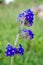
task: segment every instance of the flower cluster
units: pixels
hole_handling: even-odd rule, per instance
[[[25,25],[26,26],[30,26],[28,27],[32,26],[34,18],[34,16],[33,12],[29,9],[27,9],[27,10],[23,12],[20,14],[19,13],[18,20],[20,23]]]
[[[34,35],[32,31],[27,29],[23,29],[25,30],[22,30],[22,34],[24,39],[30,39],[34,38]]]
[[[21,43],[19,46],[21,47],[17,48],[14,48],[10,45],[7,46],[6,49],[5,55],[8,56],[14,56],[16,54],[23,55],[24,53],[24,48],[23,50]]]

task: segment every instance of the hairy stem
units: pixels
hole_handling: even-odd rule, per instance
[[[19,34],[18,33],[15,41],[14,46],[14,48],[17,44],[17,42],[19,38]],[[14,59],[14,55],[12,58],[11,56],[11,61],[10,65],[13,65]]]
[[[21,30],[22,31],[24,25],[24,21],[23,23],[20,27],[19,32],[19,34],[17,34],[16,40],[14,44],[14,48],[17,44],[17,42],[19,38],[20,34]],[[13,65],[14,59],[14,55],[12,58],[11,56],[11,61],[10,65]]]

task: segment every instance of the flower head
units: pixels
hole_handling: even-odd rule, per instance
[[[23,31],[22,29],[22,34],[24,39],[33,39],[34,37],[34,35],[32,31],[30,30],[24,29]]]
[[[6,53],[5,51],[6,56],[14,56],[15,53],[16,55],[16,48],[14,48],[10,45],[9,44],[6,48]]]
[[[26,25],[27,26],[32,26],[34,18],[34,16],[33,12],[29,9],[23,12],[24,13],[19,14],[18,19],[18,21],[22,24]]]

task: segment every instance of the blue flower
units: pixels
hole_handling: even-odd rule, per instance
[[[21,24],[25,23],[23,24],[27,26],[32,26],[34,18],[34,16],[33,12],[29,9],[27,9],[27,10],[20,14],[19,13],[18,20]]]
[[[21,44],[19,45],[20,47],[18,49],[18,54],[23,55],[24,55],[24,50]]]
[[[5,55],[8,56],[14,56],[15,53],[16,55],[16,48],[14,48],[10,45],[9,44],[6,48],[6,50]]]
[[[20,13],[17,19],[19,19],[17,20],[21,23],[24,21],[25,17],[24,11],[23,13]]]
[[[20,17],[24,16],[24,13],[20,13],[22,14],[19,14],[19,18]]]
[[[23,31],[22,29],[22,34],[24,39],[33,39],[34,37],[34,35],[32,31],[30,30],[24,29]]]
[[[25,13],[29,14],[33,16],[34,16],[34,14],[30,9],[26,9],[28,10],[25,10]]]
[[[25,21],[26,19],[25,24],[25,25],[30,26],[32,26],[34,18],[34,16],[33,12],[29,9],[24,12],[28,14],[25,15]]]
[[[9,50],[13,48],[10,44],[6,47],[6,50]]]

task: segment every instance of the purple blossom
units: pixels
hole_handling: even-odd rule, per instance
[[[29,14],[33,16],[34,16],[33,12],[29,9],[25,10],[25,13]]]
[[[23,13],[20,13],[17,19],[19,19],[17,20],[21,23],[24,21],[25,17],[24,11]]]
[[[13,48],[10,44],[6,47],[6,50],[9,50]]]
[[[6,50],[5,55],[8,56],[14,56],[15,53],[16,55],[16,48],[14,48],[10,45],[9,44],[6,48]]]
[[[24,55],[24,50],[21,44],[19,45],[20,47],[18,49],[18,54],[23,55]]]

